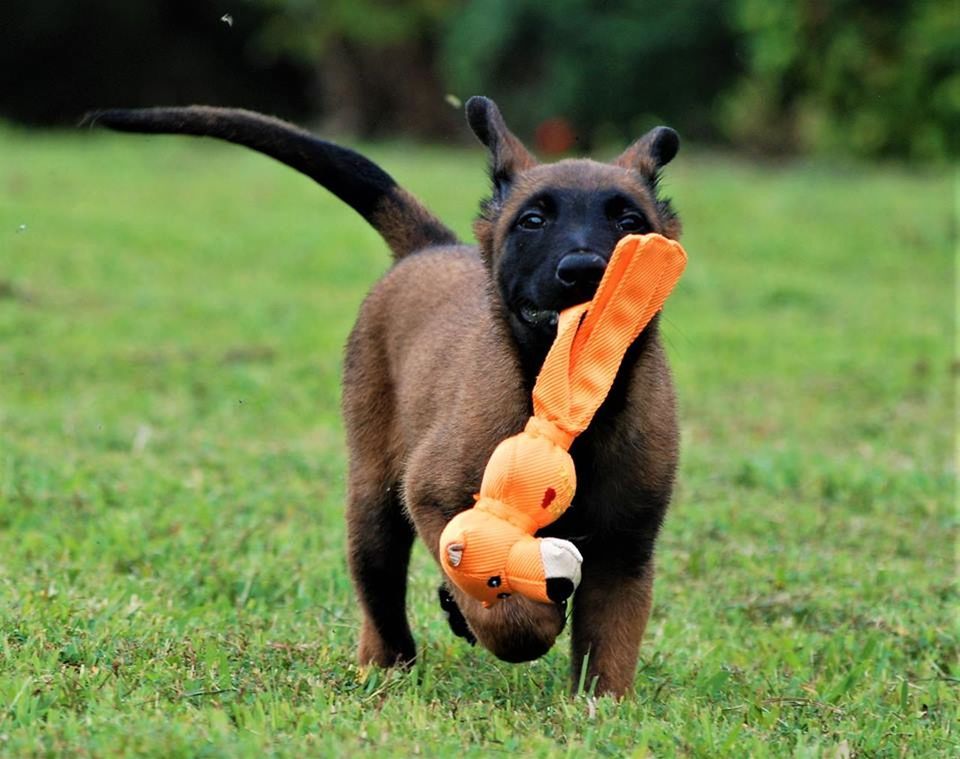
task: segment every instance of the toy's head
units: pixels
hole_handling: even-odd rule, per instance
[[[441,536],[440,555],[442,565],[450,578],[468,594],[489,606],[517,592],[540,602],[561,601],[570,596],[579,581],[581,556],[568,541],[548,539],[536,540],[532,537],[536,531],[555,521],[570,505],[576,489],[576,475],[573,461],[567,450],[573,438],[549,421],[532,417],[524,431],[501,442],[489,459],[475,507],[453,519]]]

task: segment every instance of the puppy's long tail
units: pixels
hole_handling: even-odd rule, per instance
[[[246,110],[199,106],[190,107],[104,110],[87,114],[81,123],[90,126],[105,126],[114,130],[130,132],[183,134],[213,137],[248,147],[270,156],[310,177],[352,207],[378,231],[390,247],[396,259],[428,246],[457,243],[456,235],[423,206],[413,195],[398,185],[392,177],[371,161],[351,150],[320,139],[306,131],[281,120]]]

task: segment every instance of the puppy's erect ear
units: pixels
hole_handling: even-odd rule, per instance
[[[466,102],[466,112],[468,123],[481,142],[489,149],[491,157],[491,176],[494,188],[494,201],[500,201],[505,197],[516,174],[535,166],[537,162],[521,142],[507,127],[496,104],[486,97],[474,96]]]
[[[679,239],[681,231],[680,220],[672,209],[669,199],[656,197],[660,170],[674,158],[679,149],[679,137],[676,131],[668,127],[660,126],[652,129],[626,149],[613,163],[618,166],[638,171],[648,182],[655,198],[663,234],[672,239]]]
[[[679,146],[679,136],[675,130],[664,126],[654,128],[640,138],[624,151],[613,163],[616,165],[637,170],[646,177],[655,178],[660,169],[671,161],[677,153]]]

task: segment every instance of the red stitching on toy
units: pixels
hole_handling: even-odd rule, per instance
[[[545,509],[552,503],[556,496],[556,490],[550,486],[545,492],[543,501],[541,507]]]

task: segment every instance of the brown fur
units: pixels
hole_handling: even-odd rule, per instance
[[[411,194],[403,188],[396,187],[383,197],[372,214],[369,220],[382,236],[397,258],[401,258],[410,252],[420,250],[435,244],[447,231],[425,207]]]
[[[415,530],[436,558],[440,533],[451,516],[471,505],[489,455],[500,440],[521,430],[530,413],[529,378],[525,372],[494,282],[500,249],[519,204],[545,187],[616,187],[636,200],[659,232],[676,238],[680,223],[657,202],[652,187],[658,164],[640,140],[614,166],[576,159],[547,166],[537,165],[514,136],[500,133],[501,152],[494,151],[493,172],[510,176],[510,192],[502,202],[492,200],[474,227],[481,249],[462,246],[434,247],[400,260],[375,287],[364,303],[347,347],[343,399],[350,455],[348,523],[351,567],[364,612],[359,654],[361,662],[387,666],[412,660],[416,652],[404,612],[406,561]],[[576,540],[584,554],[583,581],[574,598],[572,679],[576,683],[587,658],[586,683],[601,693],[623,694],[631,687],[640,642],[652,604],[653,545],[672,487],[678,451],[674,393],[665,357],[654,322],[631,351],[608,401],[572,450],[580,482],[573,508],[546,532]],[[548,650],[565,625],[561,608],[534,603],[517,596],[488,610],[453,588],[455,600],[479,642],[500,657],[512,661],[533,658]]]

